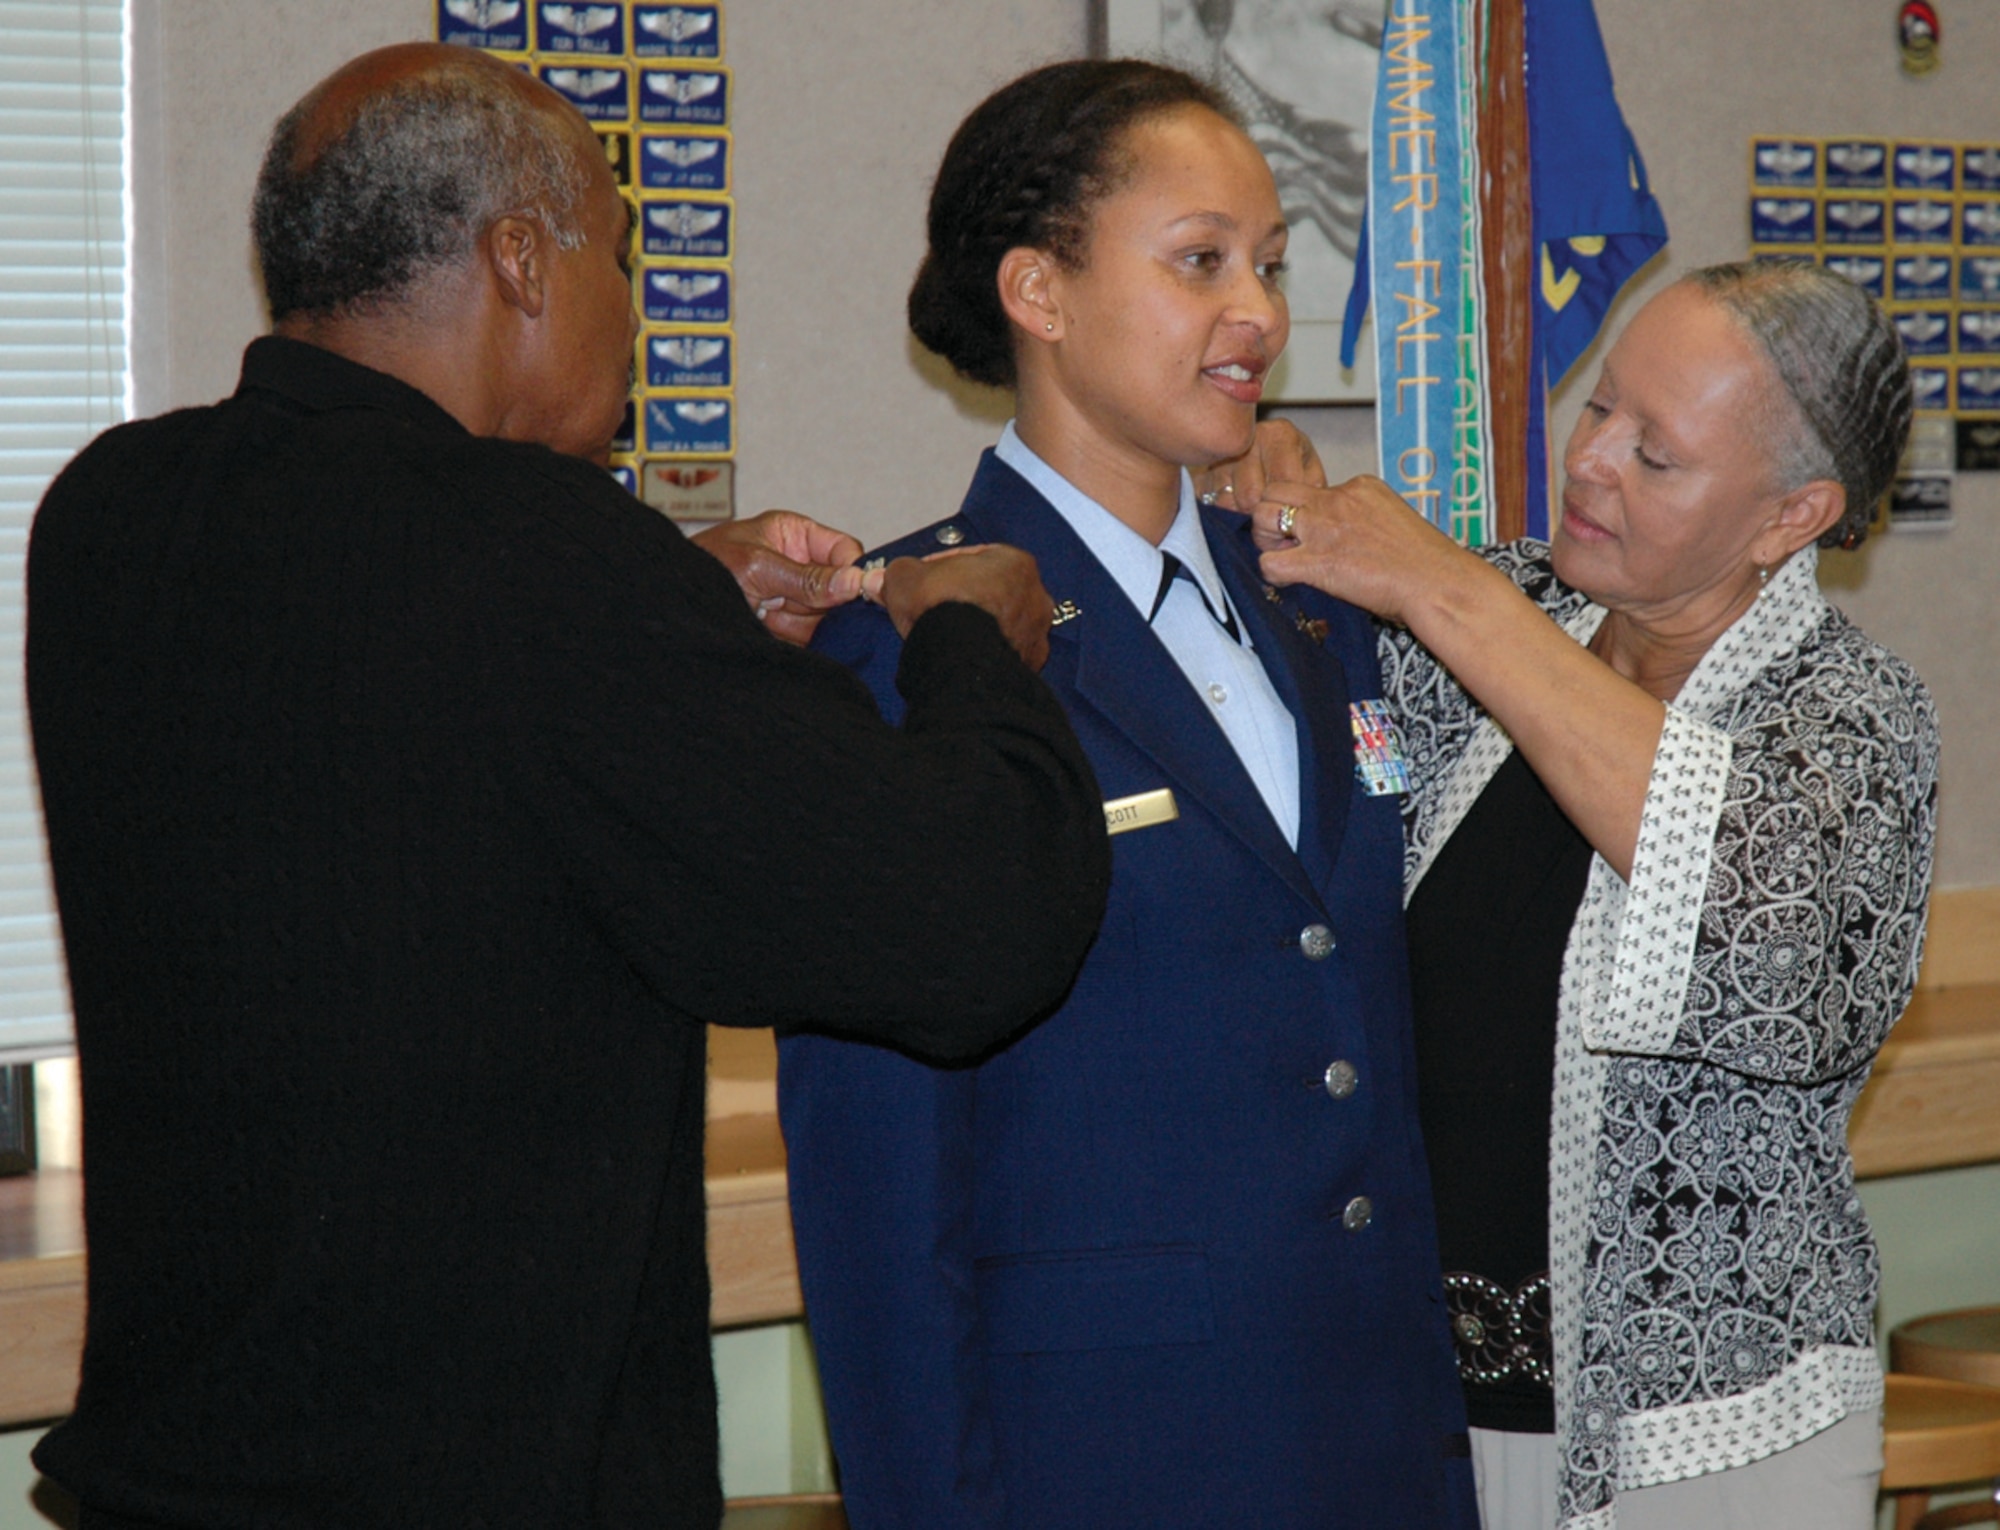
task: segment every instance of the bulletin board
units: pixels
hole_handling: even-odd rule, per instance
[[[1750,146],[1750,216],[1751,250],[1756,258],[1811,258],[1846,276],[1884,304],[1909,357],[1917,416],[1910,448],[1890,501],[1892,525],[1942,527],[1950,523],[1954,471],[1985,471],[2000,465],[2000,144],[1861,138],[1756,137]]]

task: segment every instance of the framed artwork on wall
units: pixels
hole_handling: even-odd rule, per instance
[[[1291,232],[1286,283],[1292,318],[1291,340],[1271,379],[1266,401],[1277,403],[1368,402],[1376,395],[1372,337],[1364,331],[1352,370],[1339,364],[1340,331],[1367,194],[1370,122],[1381,45],[1382,6],[1367,0],[1100,0],[1097,33],[1109,55],[1161,58],[1215,83],[1238,110],[1271,166]]]

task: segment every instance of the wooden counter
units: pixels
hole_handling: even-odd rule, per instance
[[[2000,983],[1920,990],[1885,1044],[1851,1122],[1849,1141],[1858,1176],[1871,1177],[2000,1159]]]
[[[775,1107],[775,1051],[768,1032],[718,1032],[712,1050],[707,1156],[708,1234],[712,1283],[711,1318],[717,1328],[802,1316],[785,1182],[784,1153]],[[52,1168],[33,1175],[0,1179],[0,1427],[50,1420],[66,1413],[74,1398],[84,1322],[84,1247],[81,1174]]]
[[[787,1194],[784,1148],[775,1114],[710,1119],[707,1137],[707,1236],[712,1286],[710,1319],[716,1328],[794,1318],[803,1314]]]
[[[53,1418],[67,1411],[74,1397],[84,1318],[84,1264],[80,1174],[73,1170],[50,1170],[34,1175],[0,1179],[0,1425]]]
[[[1922,989],[1885,1046],[1857,1110],[1850,1138],[1858,1173],[1869,1177],[2000,1159],[2000,982],[1970,982]],[[788,1319],[802,1314],[786,1191],[784,1149],[776,1121],[775,1049],[767,1032],[717,1031],[711,1034],[707,1186],[713,1324],[724,1327]],[[75,1171],[50,1170],[34,1176],[0,1180],[0,1426],[61,1416],[73,1398],[84,1311],[81,1182]]]
[[[1849,1144],[1859,1176],[1872,1177],[2000,1159],[2000,886],[1938,890],[1931,898],[1924,958],[1916,995],[1884,1046],[1850,1125]]]

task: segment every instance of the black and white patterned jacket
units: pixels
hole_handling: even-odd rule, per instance
[[[1791,1445],[1882,1398],[1870,1323],[1880,1272],[1845,1142],[1850,1113],[1878,1049],[1910,997],[1918,968],[1932,865],[1939,741],[1932,699],[1914,672],[1834,610],[1816,586],[1816,552],[1807,548],[1778,570],[1753,607],[1715,642],[1669,708],[1646,799],[1630,886],[1597,857],[1568,942],[1560,991],[1550,1167],[1559,1515],[1564,1530],[1611,1530],[1613,1493],[1746,1464]],[[1382,641],[1385,693],[1401,719],[1417,788],[1408,809],[1407,897],[1513,745],[1407,633],[1387,633]],[[1555,579],[1544,543],[1520,541],[1485,554],[1579,642],[1589,642],[1605,611]]]

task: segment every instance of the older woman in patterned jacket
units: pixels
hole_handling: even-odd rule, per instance
[[[1865,294],[1811,265],[1734,265],[1695,272],[1648,302],[1611,350],[1566,452],[1562,518],[1551,545],[1523,541],[1473,556],[1434,531],[1375,479],[1329,489],[1273,483],[1254,510],[1268,579],[1313,584],[1401,624],[1384,639],[1385,688],[1401,719],[1414,780],[1407,868],[1423,1112],[1488,1530],[1871,1526],[1883,1391],[1870,1328],[1879,1270],[1845,1144],[1849,1111],[1916,978],[1931,867],[1938,741],[1932,703],[1917,676],[1828,605],[1815,584],[1816,546],[1856,544],[1886,489],[1909,429],[1909,376],[1892,330]]]

